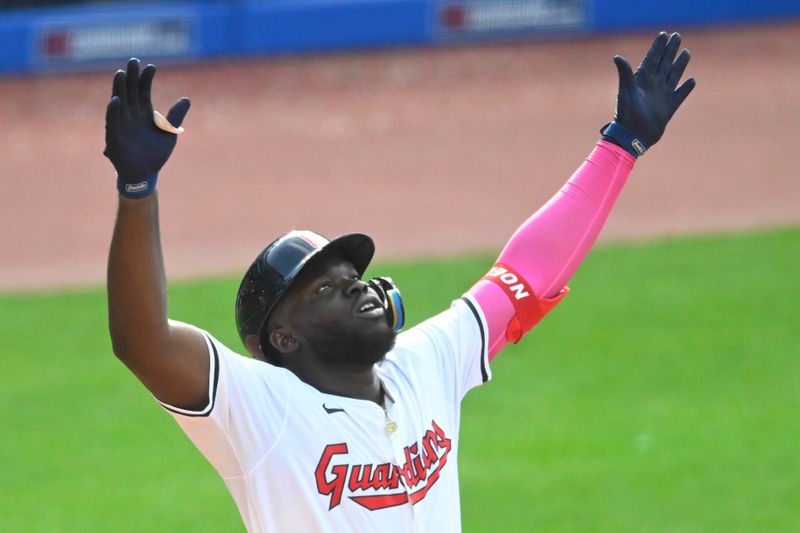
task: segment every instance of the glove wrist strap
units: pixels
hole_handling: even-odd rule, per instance
[[[642,140],[637,134],[618,123],[613,121],[603,126],[600,131],[603,139],[618,145],[629,153],[635,158],[637,158],[645,153],[649,147]]]
[[[118,176],[117,181],[117,188],[120,194],[125,197],[134,199],[143,198],[151,194],[155,191],[158,175],[159,174],[154,174],[154,175],[137,182],[129,182]]]

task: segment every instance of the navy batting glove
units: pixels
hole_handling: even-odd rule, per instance
[[[667,124],[675,112],[694,88],[696,83],[693,77],[689,79],[676,89],[691,57],[690,52],[684,48],[675,60],[681,41],[679,33],[668,35],[662,31],[654,40],[649,51],[634,74],[629,64],[622,56],[616,55],[613,59],[618,71],[619,83],[616,112],[613,122],[605,126],[601,131],[603,138],[620,146],[636,157],[642,154],[662,137]]]
[[[158,173],[170,156],[177,142],[177,135],[159,129],[153,121],[153,107],[151,101],[151,88],[156,69],[153,65],[146,65],[140,76],[138,59],[131,59],[127,65],[127,71],[119,70],[114,76],[112,97],[107,107],[106,122],[106,146],[103,154],[110,159],[116,170],[118,178],[117,186],[121,194],[128,197],[139,198],[149,195],[155,190]],[[186,98],[180,98],[170,110],[166,118],[174,127],[180,127],[190,106],[190,101]]]

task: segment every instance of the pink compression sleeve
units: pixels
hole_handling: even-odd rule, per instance
[[[550,299],[560,294],[593,245],[633,167],[635,159],[623,149],[611,143],[601,140],[584,162],[556,195],[519,227],[508,242],[496,262],[509,266],[523,277],[538,298]],[[482,278],[468,292],[479,304],[486,318],[489,331],[489,360],[493,359],[507,343],[506,328],[517,312],[509,298],[498,285]]]

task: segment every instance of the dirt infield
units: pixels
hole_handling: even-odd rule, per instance
[[[193,102],[178,149],[160,177],[162,235],[169,277],[241,271],[269,239],[293,227],[308,228],[330,235],[355,229],[373,234],[379,245],[379,258],[443,255],[478,249],[499,249],[513,229],[552,194],[590,151],[599,128],[612,115],[617,77],[610,55],[618,51],[637,64],[651,39],[651,34],[566,41],[265,59],[162,68],[156,78],[154,92],[158,108],[165,112],[173,100],[186,94]],[[642,158],[603,234],[603,239],[625,239],[678,233],[800,223],[800,139],[800,64],[796,55],[800,24],[684,31],[684,43],[695,55],[689,70],[699,84],[656,148]],[[113,167],[102,157],[104,113],[113,72],[90,74],[0,79],[0,177],[4,186],[0,201],[0,290],[102,282],[116,203]]]

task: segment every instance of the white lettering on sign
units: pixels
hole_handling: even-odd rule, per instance
[[[509,289],[514,295],[515,300],[520,300],[530,295],[530,293],[526,291],[524,283],[519,283],[519,278],[513,273],[502,267],[497,266],[493,266],[490,270],[488,275],[497,278],[510,288]]]
[[[459,0],[453,1],[441,2],[440,23],[443,30],[450,32],[495,32],[529,30],[543,30],[558,29],[581,26],[586,23],[588,9],[584,0]]]
[[[166,57],[185,56],[191,53],[196,37],[195,20],[191,17],[177,16],[173,18],[160,18],[122,23],[71,24],[55,24],[40,31],[40,59],[49,62],[86,62],[125,58],[133,56],[144,57]]]

